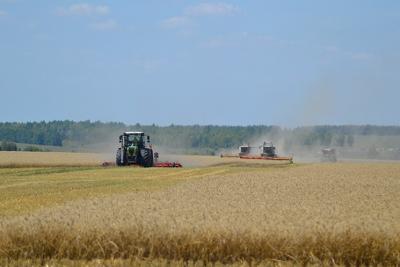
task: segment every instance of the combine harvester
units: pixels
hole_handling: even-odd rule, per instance
[[[239,147],[239,153],[237,154],[221,154],[222,158],[226,157],[227,158],[232,157],[230,158],[251,159],[263,160],[282,161],[288,161],[289,163],[293,163],[293,157],[286,157],[278,156],[276,152],[276,148],[277,147],[273,146],[272,142],[264,142],[261,146],[257,147],[252,147],[249,145],[243,145]]]
[[[321,162],[337,162],[336,151],[334,148],[325,148],[321,150]]]
[[[183,166],[178,162],[159,162],[158,159],[159,155],[158,152],[153,152],[152,146],[150,142],[150,136],[146,135],[142,132],[125,132],[119,136],[119,140],[120,146],[117,150],[116,155],[116,166],[127,166],[132,165],[146,167],[156,167],[179,168]],[[108,162],[104,162],[102,166],[109,166],[114,164]]]

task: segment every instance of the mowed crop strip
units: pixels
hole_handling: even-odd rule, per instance
[[[31,212],[39,208],[48,208],[55,205],[78,199],[85,199],[110,195],[121,194],[129,192],[146,191],[153,191],[185,181],[202,177],[217,175],[228,171],[226,168],[206,168],[178,169],[174,168],[166,169],[150,168],[146,169],[142,168],[133,168],[129,167],[123,168],[83,167],[41,167],[39,168],[0,168],[0,217],[24,214]]]
[[[336,164],[291,165],[282,167],[262,165],[244,166],[240,163],[203,168],[208,175],[203,175],[201,179],[191,179],[157,190],[118,194],[81,200],[38,211],[30,215],[5,218],[1,220],[0,243],[0,257],[15,260],[50,259],[88,260],[97,259],[143,259],[232,263],[243,261],[256,263],[262,261],[324,264],[367,264],[400,265],[400,164]]]

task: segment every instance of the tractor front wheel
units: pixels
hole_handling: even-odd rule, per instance
[[[140,155],[141,153],[142,163],[143,167],[153,167],[154,162],[153,161],[153,153],[152,149],[146,148],[142,149],[141,148]]]

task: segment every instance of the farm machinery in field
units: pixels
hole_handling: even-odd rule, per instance
[[[334,148],[325,148],[321,150],[322,155],[321,156],[321,162],[337,162],[336,151]]]
[[[158,159],[159,155],[158,152],[154,152],[152,145],[150,142],[150,136],[146,135],[142,132],[125,132],[119,136],[119,140],[120,146],[117,150],[116,155],[116,165],[119,166],[136,165],[144,167],[182,167],[181,163],[175,162],[159,162]]]
[[[286,157],[278,156],[276,151],[276,147],[274,146],[272,142],[263,142],[262,146],[257,147],[253,147],[249,145],[243,145],[239,147],[239,151],[238,154],[223,154],[219,155],[223,158],[224,157],[231,157],[243,159],[251,159],[268,160],[283,161],[287,161],[291,163],[293,163],[293,157]]]

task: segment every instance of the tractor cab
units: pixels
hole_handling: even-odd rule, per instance
[[[277,157],[276,151],[276,147],[275,146],[274,147],[272,142],[264,142],[262,146],[260,146],[261,150],[261,156],[266,157]]]
[[[124,132],[123,134],[119,136],[119,142],[121,143],[122,147],[127,147],[131,146],[144,147],[146,146],[146,143],[150,143],[150,138],[149,136],[145,136],[143,132]]]

